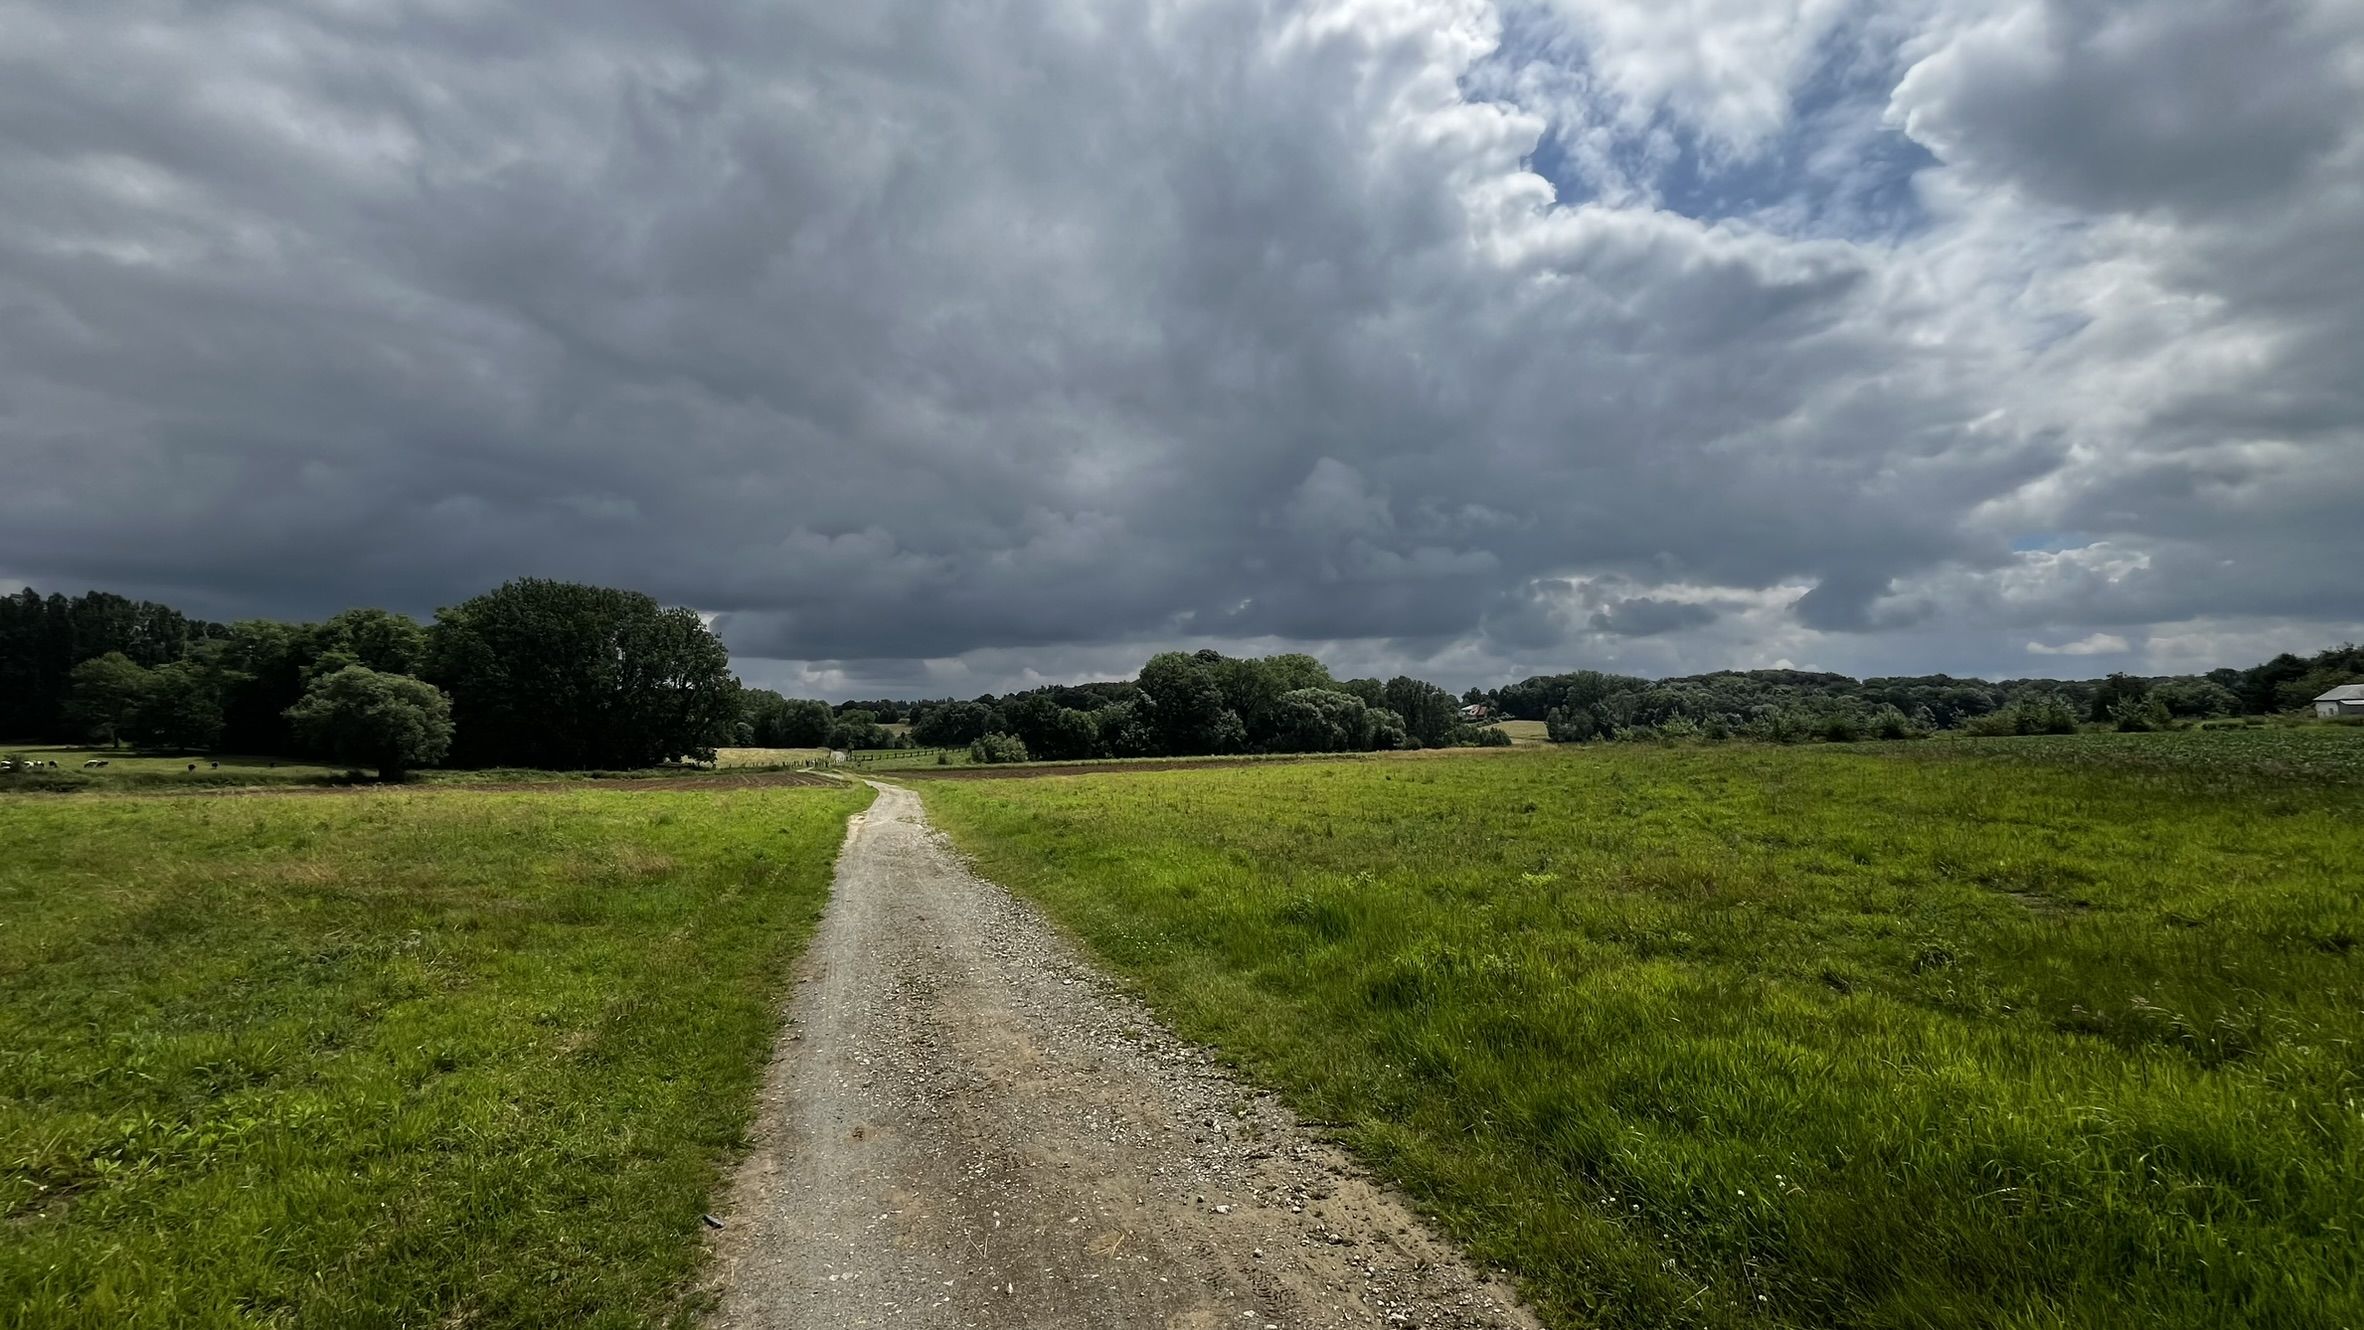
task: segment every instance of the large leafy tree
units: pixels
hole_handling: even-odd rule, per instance
[[[460,766],[515,765],[559,769],[639,766],[708,750],[731,739],[739,719],[739,688],[723,645],[693,610],[664,607],[641,593],[538,579],[519,579],[439,613],[429,632],[427,678],[450,694],[457,733],[452,758]]]
[[[68,720],[92,737],[117,747],[123,734],[131,729],[155,686],[154,674],[119,652],[109,652],[76,665],[71,672],[71,694],[67,709]]]
[[[286,712],[295,734],[306,745],[348,764],[376,768],[382,780],[399,780],[408,770],[441,762],[452,747],[453,727],[451,702],[440,690],[416,678],[350,665],[315,678],[302,700]]]
[[[1209,652],[1196,656],[1175,652],[1157,654],[1144,667],[1139,678],[1141,701],[1137,714],[1154,738],[1157,751],[1173,756],[1236,752],[1245,744],[1245,731],[1239,716],[1226,705],[1213,665],[1222,659]]]
[[[1410,738],[1423,748],[1446,745],[1460,724],[1459,705],[1453,695],[1435,684],[1399,675],[1384,686],[1384,706],[1400,716]]]

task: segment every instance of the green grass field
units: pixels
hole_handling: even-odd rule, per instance
[[[148,791],[282,785],[321,785],[344,779],[344,769],[284,759],[242,755],[179,756],[142,754],[134,750],[52,745],[0,746],[0,758],[58,763],[55,770],[0,772],[0,794],[22,791]],[[107,761],[104,769],[85,768],[84,762],[95,759]]]
[[[741,791],[500,793],[457,790],[226,799],[0,797],[0,1305],[9,1326],[635,1326],[680,1319],[718,1169],[740,1138],[775,1030],[779,985],[823,904],[845,817],[870,797],[859,787]]]
[[[0,756],[57,762],[56,769],[0,771],[0,794],[113,793],[218,793],[223,791],[376,785],[375,774],[297,760],[232,754],[176,755],[80,747],[32,745],[0,748]],[[714,767],[676,765],[620,770],[556,771],[523,768],[427,769],[409,773],[403,784],[413,787],[466,787],[658,780],[670,781],[800,769],[826,749],[723,749]],[[94,769],[83,765],[90,759],[105,759],[107,766]]]
[[[1513,719],[1497,722],[1492,727],[1508,735],[1515,746],[1531,746],[1548,743],[1547,728],[1543,721]]]
[[[1038,899],[1188,1035],[1214,1043],[1397,1181],[1483,1258],[1514,1269],[1549,1320],[1565,1326],[2364,1326],[2364,733],[2314,730],[1794,748],[1634,746],[921,786],[932,812],[990,874]]]

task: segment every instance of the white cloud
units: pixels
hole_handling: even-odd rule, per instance
[[[1789,118],[1795,89],[1811,70],[1819,47],[1857,6],[1855,0],[1539,0],[1512,9],[1539,10],[1553,22],[1534,22],[1530,32],[1556,32],[1561,44],[1545,54],[1576,65],[1563,74],[1566,96],[1556,99],[1553,109],[1574,124],[1598,120],[1624,138],[1645,134],[1660,117],[1692,129],[1728,153],[1745,154],[1780,132]],[[1553,63],[1547,59],[1530,71],[1530,78],[1549,78]]]
[[[2095,633],[2074,641],[2058,645],[2049,645],[2035,641],[2028,642],[2025,649],[2031,654],[2053,656],[2086,656],[2127,653],[2131,647],[2125,638],[2114,634]]]

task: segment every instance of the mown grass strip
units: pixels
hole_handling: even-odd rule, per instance
[[[0,1304],[8,1324],[34,1326],[628,1326],[677,1317],[719,1164],[741,1138],[774,1030],[779,986],[823,905],[845,817],[868,801],[867,789],[795,789],[713,793],[422,793],[190,800],[25,797],[0,807]]]
[[[2042,753],[2017,763],[1935,749],[1624,748],[922,787],[932,813],[991,875],[1039,899],[1190,1036],[1218,1045],[1398,1180],[1482,1257],[1516,1269],[1547,1316],[1567,1326],[2364,1325],[2364,898],[2364,835],[2352,787],[2192,739],[2198,762]],[[2338,769],[2361,748],[2304,753],[2303,770]]]

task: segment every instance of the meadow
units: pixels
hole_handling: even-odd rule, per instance
[[[216,794],[233,790],[349,789],[380,784],[372,773],[297,759],[234,754],[181,754],[53,745],[0,746],[0,757],[57,763],[57,767],[0,772],[0,794],[138,793],[143,794],[195,793]],[[407,787],[496,787],[661,780],[671,783],[714,776],[717,788],[728,787],[733,778],[795,772],[812,763],[804,754],[825,758],[826,750],[724,749],[715,766],[671,765],[626,769],[557,771],[533,768],[435,768],[412,771],[400,783]],[[90,768],[86,761],[105,760],[104,767]]]
[[[342,768],[294,760],[247,755],[174,755],[71,745],[0,745],[0,757],[17,762],[56,762],[57,768],[0,773],[0,793],[31,792],[57,793],[86,790],[157,791],[180,788],[213,790],[227,787],[325,785],[345,779]],[[105,761],[104,768],[88,768],[86,761]]]
[[[743,1130],[774,1034],[781,986],[824,902],[845,819],[871,796],[857,787],[679,792],[419,790],[254,798],[0,797],[0,1299],[6,1324],[34,1326],[628,1326],[687,1321],[703,1211]]]
[[[1552,1324],[1645,1327],[2336,1326],[2364,1324],[2364,954],[2364,731],[2325,729],[1796,747],[1623,745],[921,786],[932,815],[990,876],[1030,895],[1173,1022],[1325,1124],[1484,1259],[1511,1269]]]

